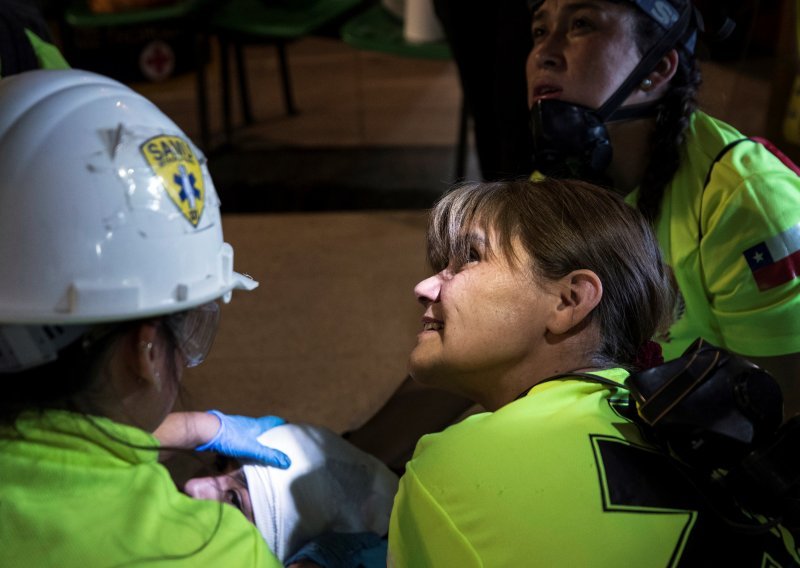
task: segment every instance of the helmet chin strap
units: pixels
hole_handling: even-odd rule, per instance
[[[694,9],[689,3],[671,28],[648,50],[634,69],[625,80],[600,108],[596,109],[557,99],[546,99],[538,101],[531,110],[531,125],[534,141],[534,164],[538,171],[551,177],[573,177],[608,185],[609,181],[605,172],[612,161],[612,149],[606,127],[607,123],[651,117],[657,115],[658,101],[651,102],[620,108],[623,103],[650,73],[669,50],[679,43],[689,28]]]
[[[692,3],[687,3],[677,22],[648,50],[634,69],[619,87],[597,111],[598,114],[604,122],[612,120],[623,120],[614,115],[623,111],[621,106],[627,98],[653,70],[659,62],[674,46],[678,44],[690,25],[693,12]],[[638,117],[635,111],[628,119]],[[637,107],[627,107],[632,110]]]

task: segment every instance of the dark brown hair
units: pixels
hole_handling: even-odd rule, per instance
[[[488,251],[515,262],[514,243],[518,240],[533,260],[530,270],[535,277],[546,280],[557,280],[578,269],[594,271],[603,283],[603,297],[591,316],[597,323],[601,338],[600,344],[592,355],[598,364],[612,364],[631,367],[642,344],[668,326],[673,300],[668,276],[653,232],[641,214],[614,194],[588,183],[575,180],[548,179],[539,182],[521,181],[464,184],[456,187],[440,199],[431,212],[428,231],[428,260],[437,273],[447,267],[456,269],[468,261],[470,243],[467,235],[473,228],[480,228],[495,237],[500,250]]]
[[[139,325],[148,321],[159,322],[155,320],[138,320],[93,326],[85,335],[61,350],[56,359],[48,363],[19,372],[0,375],[5,382],[3,396],[0,400],[0,425],[13,425],[20,414],[27,411],[42,412],[47,410],[60,409],[81,413],[93,411],[77,401],[91,401],[98,378],[122,337]],[[165,339],[168,350],[177,350],[177,342],[166,325],[158,325],[158,333]],[[179,386],[174,358],[168,357],[167,361],[169,378]]]

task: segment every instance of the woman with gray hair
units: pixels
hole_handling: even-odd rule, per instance
[[[428,230],[428,258],[435,274],[419,283],[414,292],[423,307],[422,328],[410,356],[410,374],[419,382],[470,398],[488,410],[420,440],[401,480],[390,523],[389,554],[391,566],[635,566],[710,565],[762,566],[767,557],[782,566],[798,563],[798,549],[787,532],[756,520],[735,506],[727,519],[750,526],[750,532],[736,532],[717,512],[675,460],[647,440],[629,413],[635,410],[624,385],[630,371],[647,365],[638,359],[644,344],[671,322],[672,293],[657,241],[645,218],[616,195],[584,182],[548,179],[540,182],[509,182],[463,185],[445,196],[433,209]]]

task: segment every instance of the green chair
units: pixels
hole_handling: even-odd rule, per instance
[[[445,41],[422,43],[409,43],[404,39],[403,28],[403,22],[388,11],[378,2],[372,5],[346,22],[341,30],[341,36],[344,42],[358,49],[386,53],[403,57],[426,59],[448,60],[452,57],[450,49]]]
[[[134,9],[116,12],[100,13],[91,11],[85,1],[74,2],[65,10],[64,17],[66,23],[76,28],[101,27],[115,27],[158,23],[173,20],[177,20],[191,16],[196,9],[207,0],[186,0],[152,8],[142,9]]]
[[[75,31],[91,31],[100,35],[104,41],[113,41],[114,35],[149,26],[175,29],[186,33],[192,44],[188,48],[189,67],[196,72],[197,82],[196,89],[198,118],[201,146],[208,149],[209,142],[209,132],[205,83],[205,64],[207,60],[206,47],[207,41],[202,32],[206,16],[206,11],[217,0],[179,0],[173,3],[151,8],[135,9],[109,13],[98,13],[90,10],[85,0],[72,0],[65,8],[60,22],[66,59],[71,63],[76,60],[79,51],[74,38]]]
[[[451,51],[445,41],[422,43],[411,43],[404,40],[403,23],[380,4],[376,3],[350,19],[341,29],[341,36],[344,42],[358,49],[383,53],[410,58],[443,60],[452,59]],[[464,179],[466,168],[468,119],[468,112],[462,96],[460,107],[454,178],[458,180]]]
[[[275,44],[278,54],[284,103],[287,114],[291,115],[297,112],[292,91],[286,47],[292,41],[318,32],[325,27],[336,25],[362,4],[364,0],[229,0],[210,16],[209,29],[219,40],[221,59],[221,77],[224,127],[227,143],[232,139],[231,92],[229,64],[230,51],[233,47],[242,111],[244,122],[251,125],[254,121],[247,82],[247,76],[243,54],[243,45],[255,43]]]

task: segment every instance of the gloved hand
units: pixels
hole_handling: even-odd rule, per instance
[[[290,458],[281,451],[263,445],[256,440],[260,435],[274,427],[284,424],[285,420],[276,416],[264,416],[257,418],[234,415],[226,415],[216,410],[211,410],[207,412],[216,416],[220,422],[220,426],[214,437],[208,442],[194,449],[201,451],[214,451],[227,456],[255,460],[280,469],[287,469],[291,464]]]
[[[308,542],[303,546],[285,562],[286,566],[304,560],[309,560],[324,568],[382,568],[386,567],[387,547],[387,540],[372,532],[349,533],[339,533],[329,532],[321,535]]]

